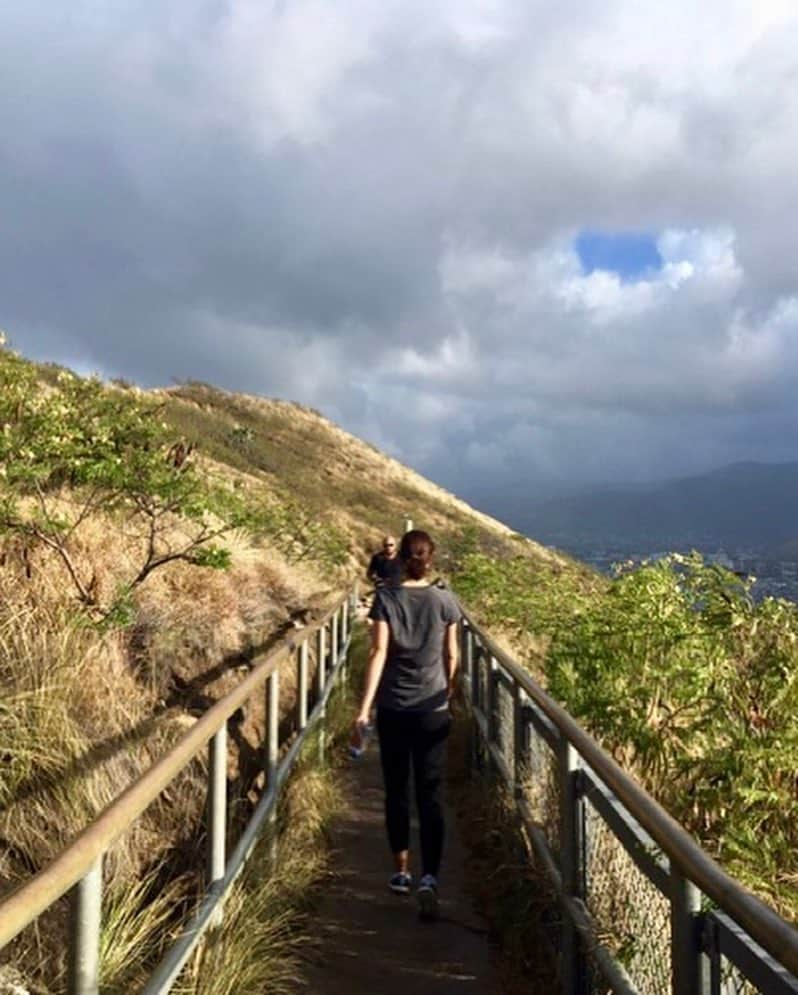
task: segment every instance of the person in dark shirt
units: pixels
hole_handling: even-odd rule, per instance
[[[377,705],[377,726],[385,791],[386,830],[396,869],[388,884],[395,893],[408,894],[412,885],[409,863],[410,806],[409,793],[410,764],[413,765],[421,844],[422,876],[416,893],[422,917],[437,917],[438,879],[444,840],[444,820],[441,800],[446,744],[450,726],[449,700],[457,665],[457,625],[461,612],[451,592],[428,581],[435,546],[427,532],[412,530],[403,536],[399,556],[405,575],[400,585],[379,587],[370,613],[372,638],[361,705],[355,723],[355,734],[368,723],[373,702]]]
[[[382,543],[382,550],[374,554],[371,558],[367,572],[368,579],[378,587],[387,584],[397,584],[401,582],[402,576],[402,564],[398,555],[396,539],[392,536],[386,534]]]

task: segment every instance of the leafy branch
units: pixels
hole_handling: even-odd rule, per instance
[[[46,387],[37,380],[36,368],[0,345],[0,532],[19,535],[51,551],[63,566],[78,602],[102,619],[114,608],[99,601],[95,574],[80,564],[75,542],[82,527],[97,514],[127,515],[142,540],[142,558],[122,586],[128,592],[143,583],[153,571],[177,560],[214,568],[229,565],[229,555],[211,544],[238,524],[223,515],[224,501],[210,491],[186,457],[190,449],[173,441],[169,428],[159,420],[159,406],[124,392],[107,389],[97,378],[81,379],[63,371],[54,387]],[[171,538],[176,532],[184,537],[177,543]]]

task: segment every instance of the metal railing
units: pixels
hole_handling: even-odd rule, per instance
[[[161,961],[144,990],[145,995],[159,995],[169,991],[205,930],[219,920],[227,893],[241,871],[266,823],[274,818],[278,797],[312,727],[319,722],[319,749],[322,755],[325,747],[323,724],[327,702],[347,659],[356,599],[355,589],[343,597],[322,620],[294,634],[270,650],[235,689],[211,707],[176,744],[99,815],[56,859],[0,903],[0,950],[65,894],[70,892],[68,995],[97,995],[100,988],[100,938],[102,926],[103,857],[112,845],[208,744],[207,877],[205,889],[193,918]],[[227,826],[227,720],[255,693],[266,688],[264,760],[265,784],[263,794],[232,851],[228,853]],[[297,680],[295,731],[289,743],[279,742],[279,668],[289,654],[296,654]],[[311,687],[309,662],[311,640],[316,640],[316,668]]]
[[[509,787],[539,865],[545,869],[563,910],[558,950],[563,995],[610,991],[623,995],[798,995],[798,931],[725,873],[671,817],[515,662],[466,615],[461,628],[461,647],[467,694],[476,729],[473,757],[478,764],[489,764]]]

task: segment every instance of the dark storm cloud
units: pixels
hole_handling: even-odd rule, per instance
[[[102,5],[79,2],[59,11],[40,1],[0,13],[0,219],[0,323],[26,353],[152,384],[185,377],[306,401],[466,495],[518,492],[615,475],[639,478],[750,455],[784,457],[795,420],[798,318],[796,145],[798,20],[787,2],[680,2],[644,11],[632,0],[553,4],[473,1],[448,5],[352,0],[333,9],[317,0]],[[582,230],[654,233],[664,266],[633,283],[605,270],[584,274],[573,241]]]

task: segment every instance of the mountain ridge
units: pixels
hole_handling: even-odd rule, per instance
[[[637,546],[648,544],[684,544],[744,546],[774,550],[798,538],[798,461],[771,463],[749,460],[730,463],[702,474],[675,478],[646,485],[624,485],[551,500],[529,508],[515,517],[514,523],[542,543],[561,541],[564,536],[578,542],[611,541]]]

